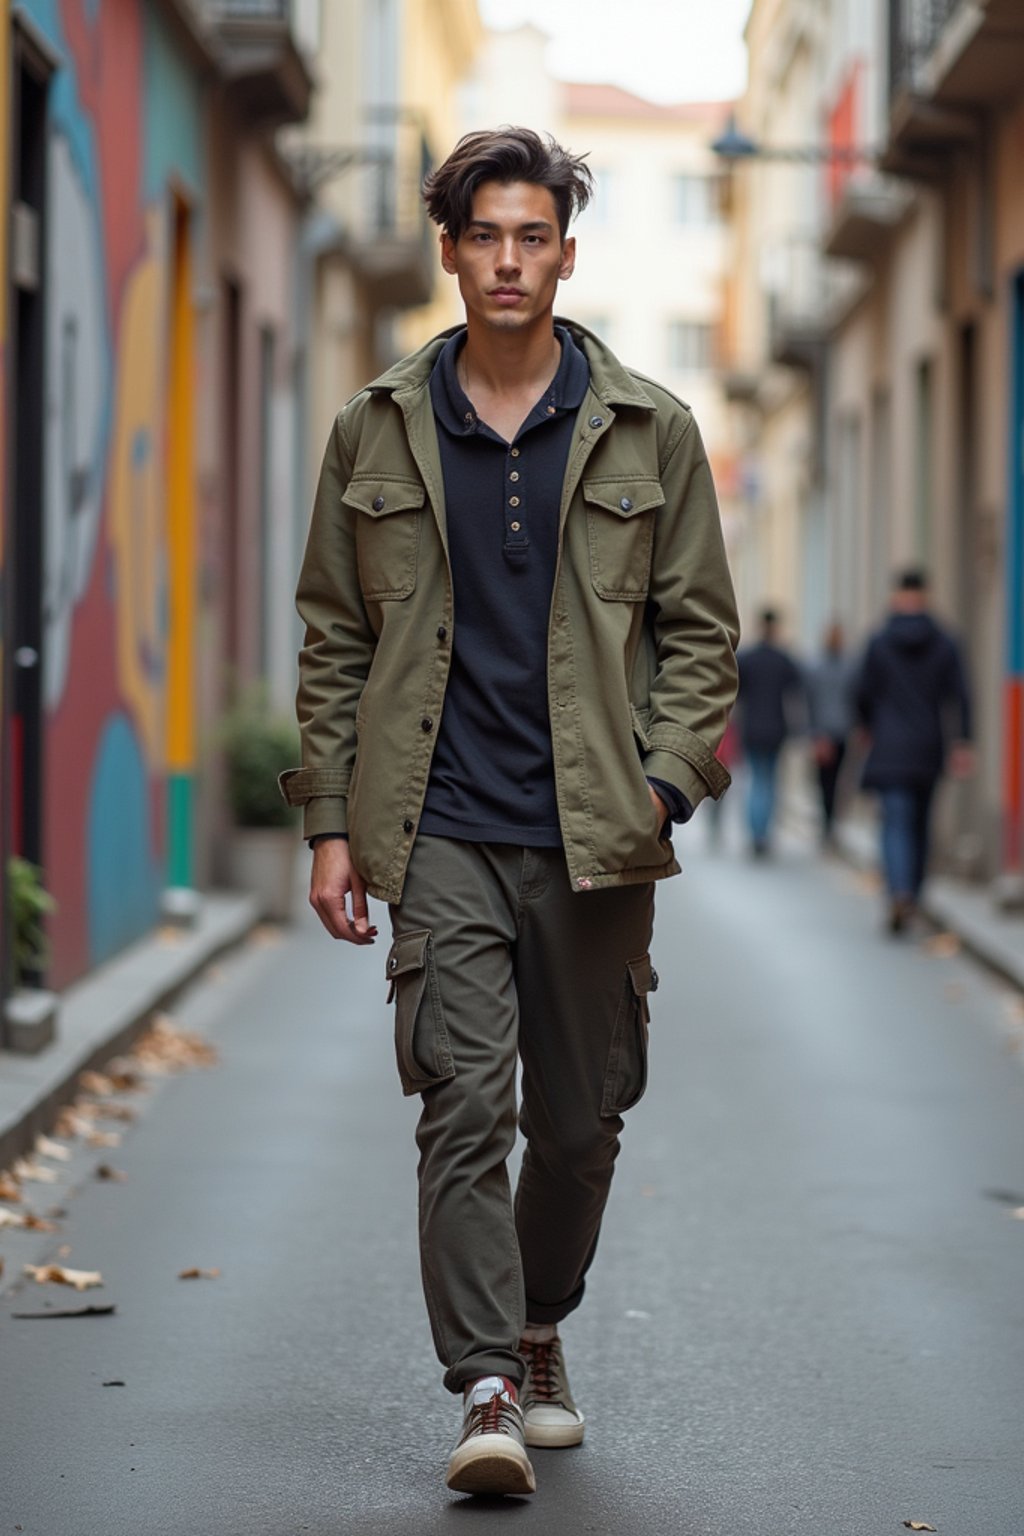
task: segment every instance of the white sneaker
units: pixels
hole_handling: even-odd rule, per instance
[[[525,1449],[523,1415],[516,1398],[516,1387],[504,1377],[494,1376],[478,1380],[465,1395],[465,1415],[461,1433],[449,1460],[446,1478],[447,1486],[456,1491],[480,1495],[519,1495],[533,1493],[536,1487],[534,1473]]]
[[[581,1444],[584,1436],[584,1418],[574,1403],[568,1381],[559,1337],[554,1329],[550,1338],[544,1340],[525,1335],[518,1347],[526,1362],[526,1374],[521,1393],[521,1402],[525,1425],[525,1444],[534,1447],[563,1447]]]

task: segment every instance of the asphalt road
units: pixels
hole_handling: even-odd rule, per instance
[[[459,1410],[440,1385],[420,1295],[414,1233],[415,1104],[398,1094],[383,983],[384,937],[370,953],[334,946],[308,917],[281,942],[252,944],[208,976],[176,1014],[217,1043],[221,1065],[170,1079],[149,1096],[118,1150],[77,1154],[58,1187],[34,1200],[66,1210],[57,1234],[3,1233],[0,1308],[0,1531],[37,1536],[380,1536],[480,1530],[697,1536],[899,1536],[907,1519],[926,1522],[944,1536],[1020,1536],[1024,1529],[1024,1219],[1024,1024],[1012,996],[968,961],[880,937],[877,904],[854,874],[791,847],[770,866],[707,853],[699,824],[683,834],[686,875],[661,887],[654,956],[663,983],[655,1001],[650,1090],[630,1116],[598,1259],[584,1307],[563,1328],[576,1396],[589,1419],[582,1449],[535,1453],[539,1489],[532,1501],[477,1501],[449,1495],[441,1478]],[[83,1296],[19,1279],[22,1261],[53,1258],[66,1243],[69,1265],[103,1271],[104,1287]],[[116,1304],[113,1317],[21,1321],[10,1314],[89,1301]],[[115,1162],[128,1179],[104,1184],[92,1175],[97,1161]],[[217,1266],[219,1279],[180,1281],[180,1269]]]

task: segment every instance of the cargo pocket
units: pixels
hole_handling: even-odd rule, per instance
[[[410,1095],[452,1078],[456,1074],[445,1024],[434,960],[431,931],[424,929],[395,936],[385,967],[390,984],[388,1001],[395,1000],[395,1041],[397,1064],[404,1094]]]
[[[600,1114],[606,1117],[622,1114],[642,1099],[647,1084],[649,1014],[648,995],[657,989],[657,975],[652,966],[649,955],[628,962],[615,1026],[609,1052]]]
[[[605,600],[639,602],[645,598],[649,589],[654,533],[655,509],[665,503],[664,491],[657,481],[589,479],[584,482],[583,492],[587,513],[587,528],[592,584],[599,597]]]
[[[424,513],[425,491],[422,483],[392,479],[388,480],[366,476],[353,480],[346,489],[342,500],[362,514],[356,522],[356,559],[361,589],[365,600],[374,602],[399,601],[408,598],[415,589],[420,536]]]

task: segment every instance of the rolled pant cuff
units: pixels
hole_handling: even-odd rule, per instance
[[[520,1389],[525,1377],[525,1361],[518,1353],[497,1349],[482,1351],[459,1361],[447,1370],[442,1381],[447,1390],[460,1395],[469,1383],[488,1376],[502,1376],[513,1382]]]
[[[528,1323],[539,1324],[557,1324],[577,1309],[583,1299],[583,1289],[582,1285],[574,1295],[562,1302],[548,1305],[537,1303],[527,1299],[526,1308],[526,1318]]]

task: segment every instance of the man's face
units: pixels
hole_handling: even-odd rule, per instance
[[[575,261],[575,239],[561,240],[554,197],[547,188],[524,182],[504,183],[486,182],[477,189],[473,199],[471,220],[456,243],[442,235],[442,264],[445,271],[456,276],[467,313],[495,330],[517,331],[551,315],[558,281],[570,277]]]

